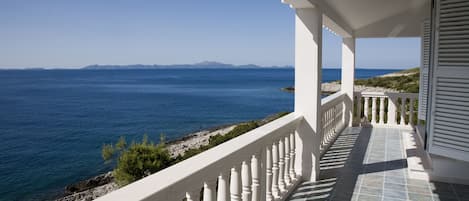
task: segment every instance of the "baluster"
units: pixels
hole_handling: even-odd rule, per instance
[[[361,110],[362,106],[361,97],[360,95],[357,95],[357,98],[356,111],[357,112],[356,115],[357,120],[360,120],[361,118]]]
[[[243,161],[242,164],[241,171],[242,189],[242,200],[245,201],[251,201],[251,187],[250,168],[250,163]]]
[[[384,124],[385,108],[384,109],[385,105],[385,98],[383,97],[381,97],[379,98],[380,102],[380,117],[379,122],[380,124]]]
[[[294,168],[295,160],[295,132],[291,133],[290,134],[290,169],[289,167],[290,171],[289,174],[292,180],[296,179],[296,173]]]
[[[213,181],[210,181],[204,182],[203,201],[215,201],[215,181],[211,180]]]
[[[289,175],[290,169],[290,145],[289,134],[284,138],[285,142],[285,167],[284,176],[286,185],[289,186],[291,185],[291,180]]]
[[[415,99],[411,98],[409,100],[409,120],[408,124],[411,125],[413,125],[414,111],[414,100]]]
[[[279,187],[282,193],[286,191],[286,187],[284,177],[285,163],[284,158],[285,154],[285,148],[284,143],[282,139],[280,139],[278,143],[279,143],[279,180]]]
[[[217,197],[217,201],[229,201],[228,191],[228,187],[227,182],[228,181],[227,176],[230,174],[226,173],[220,173],[219,177],[218,178],[218,186]]]
[[[376,105],[377,99],[376,97],[372,97],[372,122],[371,120],[372,124],[376,124],[377,110]]]
[[[370,121],[369,120],[369,97],[364,97],[364,117],[366,122]]]
[[[260,170],[259,165],[258,155],[253,155],[251,161],[251,167],[252,181],[252,185],[251,189],[252,193],[252,201],[259,201],[261,200],[260,195],[261,195],[260,191],[260,187],[259,170]]]
[[[271,201],[274,199],[272,191],[273,184],[272,186],[273,175],[272,166],[273,166],[272,161],[272,150],[270,145],[269,144],[266,148],[266,170],[266,199],[267,201]]]
[[[273,162],[272,169],[273,173],[272,186],[272,193],[274,197],[278,198],[280,194],[279,183],[278,184],[279,168],[278,164],[279,162],[278,147],[276,142],[274,142],[272,146],[272,150]]]
[[[237,167],[233,167],[231,170],[230,183],[230,195],[231,201],[239,201],[241,200],[240,193],[240,176],[239,171]]]
[[[389,96],[388,101],[388,124],[391,125],[396,125],[397,123],[396,115],[397,109],[396,110],[397,99],[395,97],[391,96]]]
[[[406,99],[407,98],[403,97],[401,99],[401,104],[400,115],[401,113],[400,117],[401,115],[400,125],[403,126],[405,125],[405,115],[406,111],[405,110]]]
[[[186,192],[186,200],[189,201],[199,201],[200,199],[200,189],[198,188],[199,189],[194,189],[196,190]]]

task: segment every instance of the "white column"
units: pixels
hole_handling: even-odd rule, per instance
[[[319,170],[320,145],[321,123],[320,109],[321,103],[321,71],[322,63],[321,59],[322,55],[322,11],[317,7],[313,8],[306,8],[296,9],[295,36],[295,114],[304,116],[304,121],[301,122],[296,131],[296,155],[295,164],[296,172],[301,174],[305,180],[316,181]]]
[[[344,109],[344,122],[346,126],[352,126],[353,120],[353,105],[354,97],[355,63],[355,38],[343,38],[342,43],[342,62],[341,85],[341,91],[345,94]]]

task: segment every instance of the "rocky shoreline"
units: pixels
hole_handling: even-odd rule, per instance
[[[354,91],[359,92],[398,92],[397,90],[386,88],[379,87],[375,87],[360,85],[355,85],[354,87]],[[338,81],[333,81],[335,82],[324,83],[322,84],[321,89],[323,94],[332,94],[337,92],[340,91],[341,85]],[[285,87],[280,90],[290,93],[294,93],[294,87],[290,86],[292,87]]]

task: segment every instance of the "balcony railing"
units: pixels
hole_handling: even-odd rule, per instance
[[[292,113],[270,123],[204,152],[161,171],[131,184],[100,198],[99,201],[106,201],[125,200],[129,201],[146,200],[158,200],[165,201],[180,200],[197,201],[201,199],[205,201],[246,200],[271,200],[285,197],[286,193],[300,180],[294,166],[296,157],[295,140],[295,131],[302,118]]]
[[[284,200],[301,180],[301,168],[303,153],[302,147],[294,146],[298,143],[303,144],[312,143],[302,141],[303,137],[296,131],[299,124],[303,123],[303,117],[292,113],[222,144],[168,168],[126,186],[98,199],[100,201],[113,201],[117,200],[136,201],[170,201],[175,200],[200,201],[237,201]],[[323,99],[321,103],[322,119],[322,128],[321,142],[317,143],[321,152],[325,152],[345,126],[344,121],[344,103],[345,95],[339,92]]]
[[[345,127],[344,120],[344,112],[345,106],[344,102],[345,94],[341,93],[342,92],[338,92],[334,94],[322,99],[321,104],[322,136],[322,140],[320,146],[321,157],[332,144],[340,133]]]
[[[398,93],[376,92],[356,92],[354,99],[355,108],[354,115],[354,122],[363,125],[386,126],[411,126],[418,123],[416,116],[418,105],[418,93]]]

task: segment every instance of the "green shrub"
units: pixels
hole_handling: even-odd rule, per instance
[[[120,151],[117,161],[116,167],[113,172],[116,182],[122,186],[147,176],[167,167],[173,163],[169,153],[166,148],[164,142],[156,144],[148,140],[147,136],[145,136],[141,142],[133,142],[128,148],[125,139],[121,137],[115,145],[107,145],[103,146],[103,157],[106,161],[110,160],[116,151]]]

